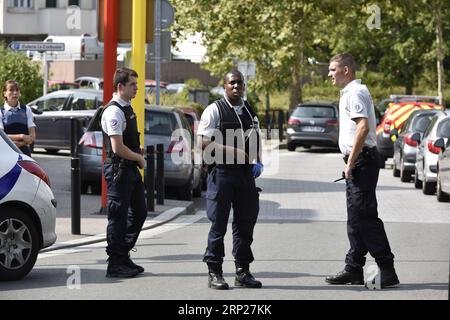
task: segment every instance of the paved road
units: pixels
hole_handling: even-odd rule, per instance
[[[380,215],[384,221],[396,260],[396,267],[402,285],[397,289],[370,291],[361,286],[332,286],[324,283],[324,277],[341,269],[348,246],[345,230],[345,203],[344,184],[329,182],[338,177],[343,165],[339,154],[330,150],[307,150],[299,149],[294,153],[280,151],[279,172],[258,179],[258,183],[264,190],[261,196],[261,212],[255,231],[253,248],[256,260],[252,265],[253,274],[263,282],[263,289],[255,290],[233,288],[233,261],[231,255],[231,234],[226,235],[226,255],[224,265],[225,276],[233,289],[223,292],[206,288],[206,269],[201,260],[205,248],[206,236],[209,226],[204,210],[204,200],[196,201],[200,210],[194,215],[184,216],[168,224],[142,233],[133,257],[146,268],[146,272],[137,278],[122,280],[105,279],[105,262],[104,243],[63,251],[57,251],[41,255],[34,269],[26,279],[17,282],[0,284],[0,299],[151,299],[212,300],[217,299],[236,300],[259,299],[264,300],[279,299],[283,300],[360,299],[448,299],[450,224],[450,203],[438,203],[434,197],[425,196],[413,188],[412,183],[406,184],[393,177],[390,170],[382,170],[378,190]],[[80,270],[81,278],[80,288],[71,289],[76,282],[73,276],[78,274],[76,270]],[[367,265],[374,264],[373,259],[369,256]]]

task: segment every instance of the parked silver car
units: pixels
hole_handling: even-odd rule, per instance
[[[177,197],[181,200],[191,200],[193,196],[201,196],[201,164],[194,164],[194,138],[189,123],[181,111],[172,107],[159,107],[146,105],[144,136],[145,145],[152,145],[163,144],[165,152],[164,157],[164,168],[165,186],[177,189]],[[93,193],[99,193],[101,184],[102,156],[102,150],[103,138],[100,126],[100,117],[98,113],[91,121],[86,131],[79,142],[79,152],[82,182],[82,192],[86,193],[90,184]],[[186,131],[176,136],[172,133],[178,129],[183,129]]]
[[[450,111],[440,111],[433,116],[429,126],[421,138],[419,133],[413,134],[411,138],[419,143],[416,155],[415,172],[415,187],[418,188],[422,187],[423,193],[429,195],[434,194],[436,190],[437,172],[437,167],[438,155],[441,150],[434,145],[435,141],[440,138],[450,138],[450,130],[446,129],[450,120]]]
[[[450,139],[440,138],[434,142],[436,148],[441,148],[441,152],[439,153],[438,160],[437,190],[437,200],[440,202],[446,202],[450,201]],[[446,126],[445,130],[450,131],[450,121],[446,121]],[[447,141],[445,144],[445,139]]]
[[[103,84],[104,82],[102,78],[86,76],[82,76],[74,80],[74,82],[80,85],[80,88],[85,88],[99,90],[103,90]]]
[[[324,103],[312,102],[298,105],[288,119],[287,134],[287,147],[289,151],[295,151],[297,146],[302,146],[308,148],[314,145],[319,146],[326,146],[337,147],[339,134],[338,105],[334,103]]]
[[[410,181],[415,170],[416,155],[418,144],[418,142],[411,139],[412,135],[417,132],[422,136],[428,127],[434,115],[440,111],[431,109],[429,110],[415,110],[408,118],[403,129],[399,134],[397,129],[393,129],[391,132],[391,136],[395,136],[393,162],[393,173],[394,177],[400,177],[402,182],[408,182]]]
[[[77,89],[73,90],[62,90],[56,91],[41,97],[33,101],[28,104],[31,108],[39,112],[33,116],[36,126],[36,140],[33,147],[43,148],[48,152],[55,153],[62,149],[69,150],[71,145],[71,119],[76,118],[81,122],[82,127],[86,127],[98,107],[102,105],[103,95],[103,91],[99,90],[83,89]]]

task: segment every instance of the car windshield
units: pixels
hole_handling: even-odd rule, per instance
[[[422,133],[424,133],[428,127],[430,123],[433,116],[432,114],[427,114],[429,115],[420,115],[414,118],[411,128],[413,129],[410,131],[416,131]]]
[[[14,144],[3,130],[0,130],[0,137],[15,151],[22,154],[22,151]]]
[[[94,110],[98,108],[98,107],[102,105],[102,102],[97,99],[95,95],[91,95],[91,94],[87,95],[76,93],[73,97],[70,103],[70,106],[67,107],[67,110]]]
[[[170,136],[177,127],[176,121],[174,115],[170,113],[153,111],[149,111],[151,112],[146,112],[145,117],[145,128],[144,132],[145,134]]]
[[[333,107],[323,106],[302,105],[302,106],[296,108],[292,116],[296,117],[311,118],[335,118],[336,116],[335,111]]]
[[[440,122],[439,126],[438,124],[437,132],[437,136],[440,137],[446,138],[450,138],[450,118]]]
[[[37,106],[37,110],[42,111],[59,111],[63,109],[65,101],[68,95],[57,95],[53,96],[49,96],[42,99],[36,102],[34,105]]]

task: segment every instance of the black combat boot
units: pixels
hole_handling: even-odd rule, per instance
[[[336,275],[334,276],[330,276],[326,277],[326,282],[331,284],[342,285],[348,284],[357,285],[363,285],[364,283],[363,270],[357,271],[348,271],[344,269]]]
[[[392,266],[391,268],[381,269],[380,272],[380,280],[381,288],[393,288],[398,287],[400,283],[395,270]]]
[[[144,268],[141,266],[134,263],[131,259],[129,254],[128,253],[128,257],[125,259],[124,264],[128,267],[132,269],[134,269],[138,271],[138,273],[142,273],[144,272]]]
[[[125,263],[125,259],[128,257],[114,256],[110,256],[108,260],[108,265],[107,270],[106,277],[111,278],[124,278],[133,277],[137,275],[138,271],[135,269],[128,267]]]
[[[218,265],[208,264],[208,270],[209,268],[208,277],[208,287],[212,289],[221,290],[225,290],[229,289],[229,286],[224,279],[223,276],[222,266]]]
[[[254,276],[250,273],[248,265],[243,267],[237,267],[236,269],[235,286],[239,287],[252,288],[260,288],[262,287],[262,283],[254,278]]]

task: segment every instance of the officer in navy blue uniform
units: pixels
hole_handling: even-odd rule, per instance
[[[136,96],[137,88],[137,73],[133,70],[126,68],[119,68],[114,75],[114,87],[116,91],[113,98],[103,111],[101,122],[106,151],[106,159],[104,165],[104,173],[107,184],[108,198],[108,205],[107,247],[106,251],[109,257],[106,277],[133,277],[144,271],[143,267],[135,264],[130,258],[129,252],[134,246],[147,216],[143,182],[138,168],[144,168],[145,161],[141,151],[136,116],[130,104],[131,99]]]
[[[207,215],[211,223],[206,251],[203,260],[208,266],[208,286],[213,289],[228,289],[229,287],[223,277],[224,237],[226,232],[231,206],[233,210],[233,253],[236,270],[235,285],[248,288],[261,288],[261,281],[256,280],[250,272],[249,265],[254,259],[251,247],[253,239],[253,233],[259,210],[259,193],[255,183],[255,178],[261,174],[263,167],[261,161],[259,131],[259,122],[253,109],[248,102],[242,99],[245,86],[242,74],[235,69],[224,76],[224,97],[207,107],[203,112],[197,135],[202,138],[203,158],[208,165],[209,173],[207,179]]]
[[[326,282],[333,284],[364,284],[363,269],[366,260],[365,256],[368,252],[373,256],[380,270],[381,289],[400,285],[394,266],[394,256],[391,250],[382,220],[378,217],[376,193],[376,189],[379,173],[379,155],[376,145],[376,123],[373,102],[367,87],[355,78],[356,63],[350,53],[338,54],[330,60],[329,75],[333,84],[342,88],[339,106],[340,117],[339,146],[344,156],[345,168],[344,173],[346,181],[347,211],[347,234],[351,245],[345,259],[345,268],[337,274],[326,278]]]
[[[35,125],[33,119],[33,115],[30,108],[19,103],[20,93],[19,83],[13,80],[9,80],[4,83],[2,92],[5,103],[0,108],[0,129],[3,129],[9,137],[20,149],[26,155],[31,156],[30,145],[34,142],[36,135]]]

